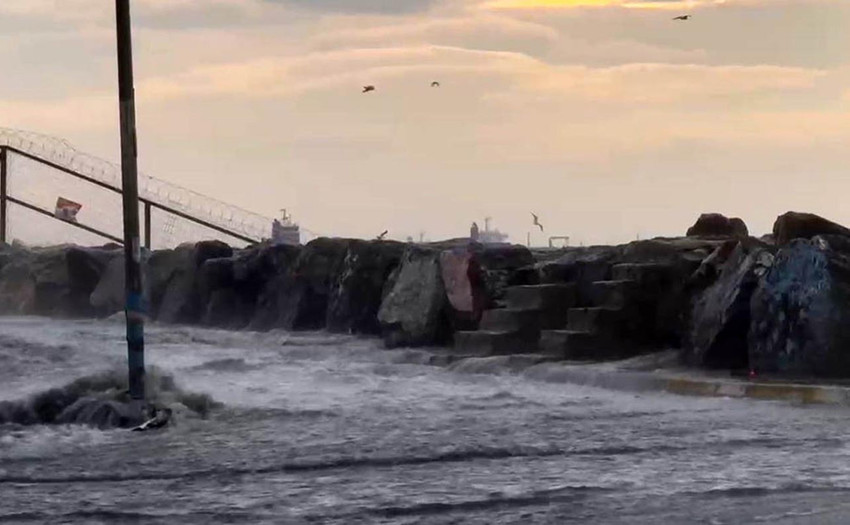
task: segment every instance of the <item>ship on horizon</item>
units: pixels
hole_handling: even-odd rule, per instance
[[[282,215],[281,219],[274,219],[272,225],[271,244],[301,245],[300,228],[298,224],[292,221],[292,216],[288,214],[286,209],[281,209]]]

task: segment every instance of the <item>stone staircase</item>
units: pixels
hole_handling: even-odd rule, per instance
[[[576,304],[576,288],[574,284],[545,284],[507,287],[504,302],[507,307],[488,310],[484,312],[477,331],[461,331],[454,334],[456,353],[467,355],[498,355],[536,352],[542,331],[566,327],[569,308]]]
[[[610,267],[610,271],[599,274],[606,280],[509,287],[506,294],[506,307],[485,311],[477,331],[456,332],[454,353],[464,355],[498,355],[520,353],[543,353],[554,359],[573,360],[600,360],[634,355],[651,333],[654,319],[653,289],[661,284],[669,268],[659,264],[618,264]]]

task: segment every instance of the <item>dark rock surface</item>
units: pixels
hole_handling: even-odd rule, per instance
[[[0,270],[0,312],[65,317],[89,317],[97,315],[98,309],[90,303],[89,298],[105,271],[110,261],[118,255],[116,250],[96,248],[81,248],[70,245],[30,250],[11,248],[4,250],[5,259]]]
[[[760,282],[751,301],[752,318],[749,336],[749,356],[751,365],[757,372],[776,373],[800,376],[850,377],[850,277],[850,239],[844,236],[819,236],[810,240],[796,239],[778,252],[770,270]]]
[[[748,346],[748,335],[751,321],[750,302],[760,279],[769,269],[773,259],[772,252],[762,245],[750,242],[738,242],[721,268],[719,276],[715,282],[696,298],[691,317],[692,321],[685,350],[687,363],[712,368],[746,369],[749,365]]]
[[[639,352],[677,345],[688,362],[703,367],[739,368],[751,365],[765,372],[850,377],[850,360],[843,349],[850,340],[850,243],[850,230],[810,214],[788,213],[779,218],[769,243],[744,236],[745,225],[719,215],[703,215],[686,237],[649,239],[616,246],[599,246],[531,251],[519,245],[474,243],[465,238],[426,244],[320,238],[302,246],[259,244],[237,251],[220,242],[203,242],[143,254],[144,281],[149,317],[157,322],[196,324],[232,329],[327,330],[344,333],[382,335],[387,347],[445,345],[456,331],[476,331],[486,310],[492,319],[500,318],[509,286],[569,283],[569,315],[551,326],[574,321],[602,338],[620,335]],[[59,246],[46,248],[0,245],[0,313],[76,317],[105,316],[124,309],[123,249],[116,246],[89,248]],[[768,270],[771,255],[776,253],[776,263]]]
[[[788,212],[776,218],[773,228],[773,237],[777,245],[783,246],[795,239],[810,239],[818,235],[837,235],[850,236],[850,229],[816,215],[808,213]]]
[[[392,273],[399,267],[406,245],[398,242],[378,241],[357,241],[350,241],[342,266],[342,271],[331,289],[327,309],[327,328],[334,332],[380,335],[381,329],[377,317],[384,294],[384,288]]]
[[[252,322],[252,327],[256,329],[281,328],[291,330],[317,330],[325,327],[328,306],[331,292],[342,273],[345,259],[352,239],[339,239],[321,238],[310,242],[301,249],[291,268],[284,274],[277,276],[263,291],[255,318]]]
[[[730,218],[718,213],[707,213],[700,215],[695,224],[687,230],[686,236],[691,237],[747,237],[749,233],[746,225],[741,218]]]

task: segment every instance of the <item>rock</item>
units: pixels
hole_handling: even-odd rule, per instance
[[[290,278],[290,273],[304,248],[300,246],[280,245],[268,245],[264,244],[247,250],[238,256],[234,268],[234,277],[240,291],[254,300],[255,309],[248,328],[256,330],[266,330],[279,326],[278,304]]]
[[[30,252],[20,251],[16,257],[4,265],[0,273],[0,313],[8,315],[21,315],[34,313],[36,292],[35,285],[35,278],[31,270],[31,262],[34,257]]]
[[[117,312],[123,311],[125,300],[125,267],[123,255],[119,255],[110,261],[105,268],[100,280],[90,296],[89,301],[92,307],[108,316]]]
[[[850,266],[850,238],[840,235],[823,235],[810,240],[796,239],[779,251],[770,270],[760,282],[751,301],[752,318],[749,335],[749,352],[750,366],[760,373],[779,373],[798,376],[850,377]]]
[[[96,286],[89,296],[89,302],[99,317],[108,317],[119,312],[123,313],[125,306],[125,263],[123,250],[121,247],[107,263]],[[143,274],[143,289],[144,305],[149,316],[156,317],[151,310],[151,274],[150,261],[152,253],[144,249],[141,253],[141,266]],[[163,282],[159,284],[160,289],[164,288],[167,283]],[[165,291],[160,290],[160,298]]]
[[[733,239],[729,239],[716,248],[709,256],[702,260],[698,268],[693,272],[688,280],[688,286],[700,291],[704,290],[710,285],[716,281],[726,262],[741,242]]]
[[[445,250],[440,253],[439,260],[441,275],[445,289],[449,308],[451,312],[452,331],[465,331],[476,330],[482,314],[489,302],[483,281],[480,267],[474,254],[470,251],[461,251]]]
[[[531,268],[535,257],[526,247],[516,245],[467,243],[441,252],[440,257],[441,274],[449,303],[451,323],[455,331],[476,330],[483,311],[497,306],[504,298],[506,289],[517,284],[526,284],[526,276],[519,276],[521,270]]]
[[[147,280],[150,291],[150,317],[164,323],[191,323],[199,320],[199,303],[195,289],[195,254],[193,245],[182,245],[172,250],[158,250],[153,252],[148,262]]]
[[[29,250],[16,249],[0,270],[0,311],[8,313],[68,317],[90,317],[95,315],[96,311],[89,302],[89,297],[99,281],[110,259],[116,256],[116,251],[96,248],[81,248],[74,246],[59,246]]]
[[[744,369],[748,368],[748,334],[750,326],[750,301],[761,277],[769,269],[774,255],[764,247],[754,243],[737,242],[715,282],[696,298],[691,317],[685,358],[691,364],[713,368]],[[717,250],[725,249],[725,245]]]
[[[234,253],[233,248],[221,241],[213,240],[211,241],[203,241],[199,242],[194,245],[194,258],[195,268],[199,268],[203,265],[205,261],[212,259],[219,259],[232,257]]]
[[[384,341],[388,348],[403,346],[423,346],[447,343],[451,334],[446,312],[448,303],[440,265],[440,251],[412,245],[406,250],[392,288],[382,303],[378,315]]]
[[[689,237],[747,237],[749,234],[746,224],[739,218],[728,218],[721,214],[715,213],[701,214],[693,226],[688,229],[686,235]]]
[[[68,307],[72,316],[94,317],[112,314],[114,310],[99,308],[91,302],[91,297],[114,260],[123,263],[122,249],[110,247],[104,248],[83,248],[73,247],[66,251],[66,260],[68,268],[69,288]]]
[[[199,288],[199,270],[207,260],[230,258],[233,254],[233,249],[221,241],[203,241],[192,245],[187,243],[172,250],[163,250],[154,252],[149,260],[147,275],[151,297],[151,316],[164,323],[179,323],[190,324],[200,322],[205,305],[202,305]]]
[[[810,239],[818,235],[837,235],[850,236],[850,230],[838,224],[816,215],[808,213],[788,212],[776,218],[773,228],[773,237],[777,245],[783,246],[795,239]]]
[[[326,326],[329,330],[335,332],[371,334],[376,335],[381,334],[377,316],[383,297],[384,287],[393,271],[399,266],[405,247],[403,243],[379,241],[375,242],[351,241],[344,260],[341,273],[330,294],[328,302]]]
[[[719,246],[729,239],[716,239],[692,237],[677,237],[675,238],[656,238],[631,242],[622,247],[619,261],[626,263],[657,263],[675,265],[693,266],[693,270]]]
[[[259,329],[282,328],[289,330],[317,330],[325,327],[330,295],[342,272],[345,258],[352,240],[321,238],[312,241],[302,248],[297,259],[287,273],[279,278],[273,280],[263,292],[257,314],[252,322],[252,327]]]
[[[476,244],[470,246],[473,257],[470,268],[473,273],[478,272],[478,276],[472,276],[474,286],[481,285],[485,294],[485,308],[495,307],[497,302],[502,301],[505,295],[505,291],[509,286],[527,284],[518,278],[517,273],[520,269],[534,264],[535,260],[533,255],[527,247],[519,245],[499,244]]]
[[[232,256],[227,258],[215,258],[204,261],[198,270],[198,277],[197,282],[199,301],[201,308],[201,325],[224,328],[242,328],[247,324],[253,311],[246,312],[235,289],[235,276],[234,272],[235,260]]]

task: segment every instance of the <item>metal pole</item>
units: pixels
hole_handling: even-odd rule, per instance
[[[7,210],[8,206],[7,201],[7,148],[0,148],[0,242],[5,243],[7,240]]]
[[[142,276],[140,266],[141,252],[139,232],[138,190],[137,171],[137,144],[136,137],[130,8],[130,0],[116,0],[117,43],[119,88],[121,156],[125,260],[125,292],[126,334],[128,345],[129,390],[132,401],[141,408],[145,397],[144,378],[145,374],[144,351],[144,322]]]
[[[151,248],[152,239],[151,230],[151,206],[150,202],[144,202],[144,220],[145,242],[145,248],[150,251]]]

